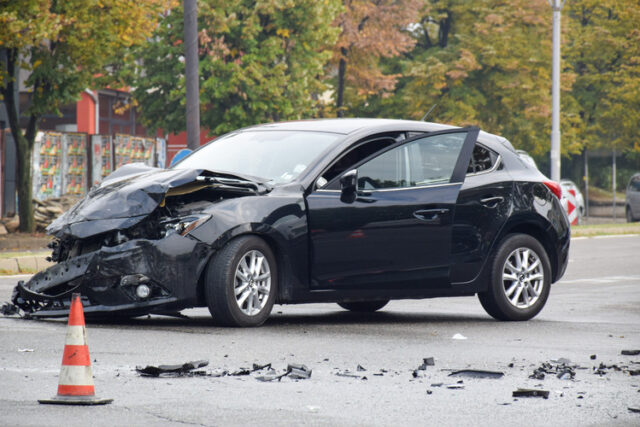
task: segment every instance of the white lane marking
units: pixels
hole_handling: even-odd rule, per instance
[[[632,281],[640,281],[640,276],[606,276],[608,277],[592,278],[579,279],[567,280],[560,280],[559,284],[584,283],[592,283],[596,284],[601,283],[627,282]]]
[[[581,240],[592,239],[613,238],[621,238],[632,237],[636,237],[640,236],[640,234],[623,234],[619,235],[609,235],[593,236],[589,236],[571,237],[571,240]]]

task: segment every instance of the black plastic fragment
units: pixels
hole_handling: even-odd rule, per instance
[[[358,364],[357,367],[357,371],[362,372],[367,371],[367,369],[362,366]]]
[[[10,316],[14,315],[18,313],[18,307],[15,305],[8,302],[4,302],[0,308],[0,313],[5,316]]]
[[[621,353],[621,355],[626,355],[631,356],[640,355],[640,350],[622,350]]]
[[[449,374],[449,376],[462,377],[470,378],[487,379],[499,379],[503,377],[505,373],[497,371],[493,371],[477,370],[468,369],[464,370],[455,371]]]
[[[579,367],[571,363],[570,359],[560,358],[560,359],[542,363],[528,378],[539,380],[545,379],[546,374],[554,375],[560,379],[573,380],[575,376],[575,369]]]
[[[520,389],[520,388],[515,391],[512,392],[512,397],[541,397],[545,399],[548,399],[549,395],[549,391],[544,390],[532,389]]]
[[[202,371],[196,371],[194,370],[206,366],[210,363],[206,360],[199,360],[185,363],[181,365],[165,365],[153,366],[149,365],[144,368],[138,367],[135,368],[138,373],[142,376],[154,377],[167,376],[176,377],[183,376],[206,375],[206,372]]]
[[[597,355],[596,354],[592,354],[590,357],[591,360],[595,360],[597,357]]]
[[[636,413],[640,413],[640,408],[628,407],[628,410],[631,412]]]

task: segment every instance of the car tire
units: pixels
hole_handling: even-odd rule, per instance
[[[381,301],[370,301],[348,302],[344,302],[338,303],[339,306],[345,309],[353,312],[368,313],[376,312],[388,304],[389,300],[385,300]]]
[[[507,321],[523,321],[531,319],[541,311],[547,301],[550,290],[551,278],[550,262],[545,249],[538,240],[528,234],[510,234],[500,243],[491,260],[490,267],[489,289],[477,295],[485,311],[495,319]]]
[[[631,210],[630,206],[627,205],[625,210],[626,216],[626,221],[629,223],[631,223],[635,221],[633,214]]]
[[[263,324],[269,316],[274,304],[278,289],[278,273],[275,256],[267,243],[262,239],[256,236],[245,236],[234,239],[221,249],[209,263],[206,274],[205,291],[206,302],[215,324],[222,326],[253,327]]]

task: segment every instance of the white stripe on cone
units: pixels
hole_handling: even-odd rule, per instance
[[[85,327],[80,325],[68,325],[67,328],[67,332],[66,336],[65,345],[85,345],[87,344]]]
[[[62,365],[59,376],[59,385],[84,386],[94,385],[91,366],[84,366]]]

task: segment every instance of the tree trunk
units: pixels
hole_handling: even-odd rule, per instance
[[[20,124],[15,96],[16,66],[19,60],[19,55],[17,49],[7,49],[5,58],[6,64],[7,79],[5,87],[0,88],[7,112],[10,129],[16,145],[18,182],[18,210],[20,222],[20,231],[30,233],[34,231],[34,221],[32,197],[31,162],[34,143],[37,131],[38,116],[32,114],[29,119],[26,131],[23,135]]]
[[[339,61],[338,76],[337,101],[336,105],[337,113],[337,117],[344,117],[344,93],[345,85],[346,63],[346,59],[345,59],[347,52],[345,48],[341,49],[342,56]]]
[[[14,134],[14,139],[16,143],[18,168],[17,169],[18,177],[17,181],[18,193],[18,207],[20,223],[20,231],[24,232],[33,233],[35,226],[32,198],[33,198],[32,192],[31,165],[33,141],[29,141],[21,133],[18,129],[18,134]]]

